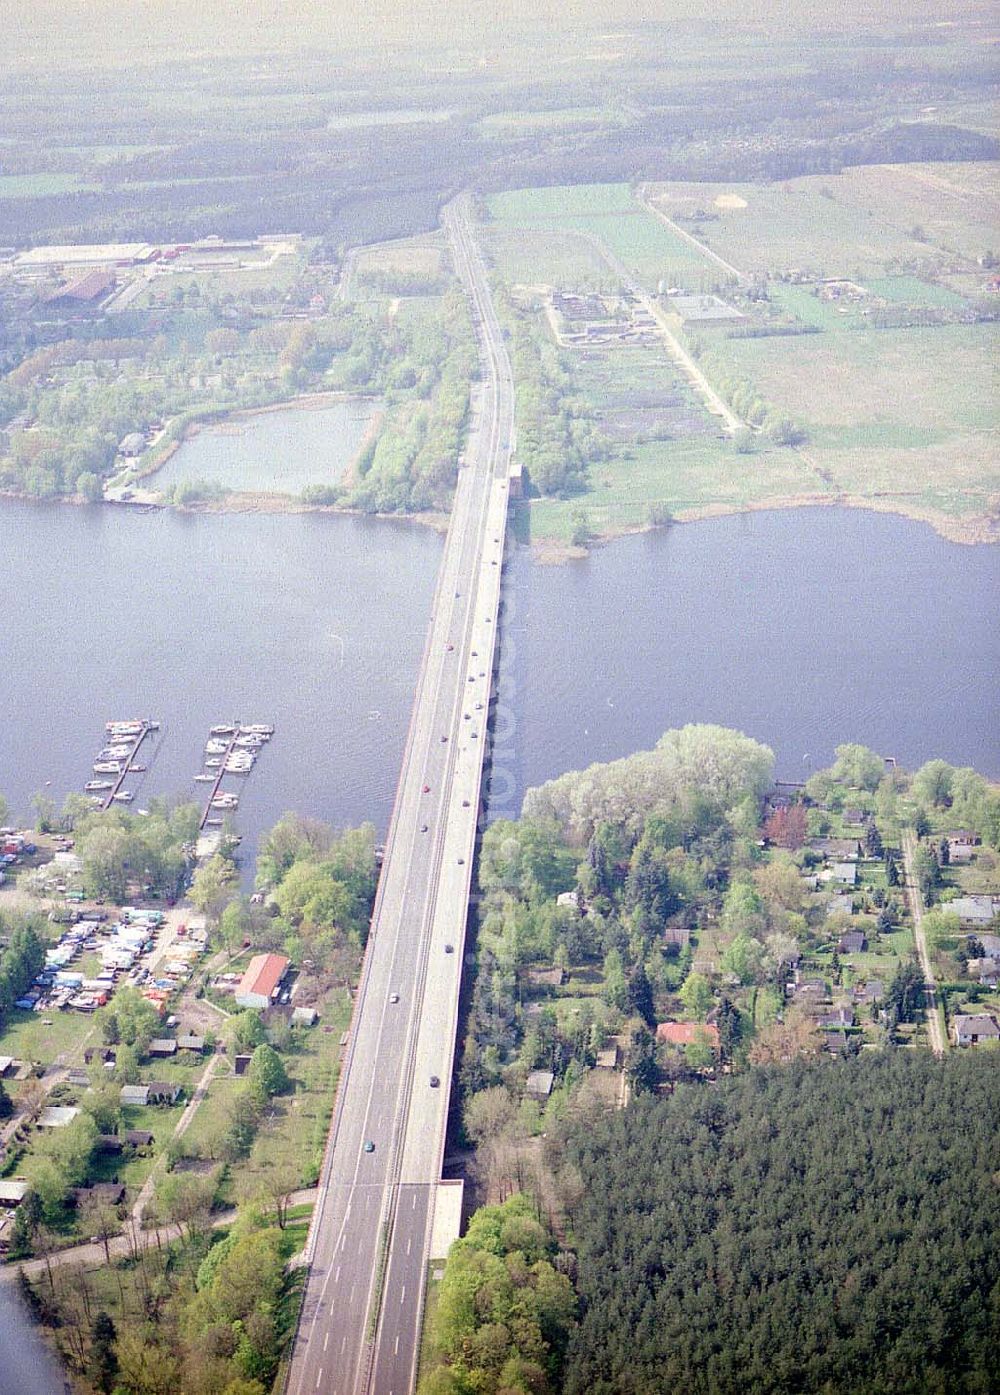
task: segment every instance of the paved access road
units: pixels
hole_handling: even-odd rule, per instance
[[[443,1157],[466,922],[499,604],[513,420],[513,379],[463,199],[443,213],[458,272],[472,303],[480,342],[482,382],[443,554],[372,923],[307,1252],[310,1271],[286,1389],[289,1395],[408,1395],[414,1384],[434,1197]]]

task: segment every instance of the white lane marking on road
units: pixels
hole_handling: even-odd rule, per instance
[[[408,1237],[406,1250],[406,1254],[409,1255],[411,1251],[412,1236]]]
[[[346,1347],[346,1343],[347,1339],[346,1334],[342,1339],[341,1352],[343,1353]]]
[[[323,1348],[324,1352],[327,1350],[329,1339],[329,1331],[327,1331],[324,1338]]]
[[[405,1300],[406,1288],[404,1284],[401,1290],[401,1295],[400,1300],[401,1306]]]
[[[394,1348],[394,1354],[398,1356],[399,1342],[399,1334],[397,1334],[395,1339]]]
[[[334,1282],[338,1284],[341,1271],[341,1266],[338,1265],[335,1273]]]
[[[411,1203],[411,1209],[415,1209],[417,1197],[414,1192]]]
[[[316,1389],[318,1389],[320,1385],[322,1378],[322,1369],[321,1367],[317,1374]]]

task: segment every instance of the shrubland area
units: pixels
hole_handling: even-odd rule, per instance
[[[984,379],[993,344],[996,129],[984,115],[991,77],[977,56],[975,24],[960,17],[947,32],[916,19],[891,31],[719,35],[702,23],[619,33],[612,62],[581,32],[553,69],[541,38],[520,36],[486,73],[457,51],[445,77],[416,50],[394,54],[394,105],[385,104],[382,74],[323,55],[260,66],[238,57],[144,69],[141,81],[127,69],[30,77],[45,103],[24,101],[25,76],[12,69],[0,83],[6,138],[0,176],[0,243],[139,241],[188,248],[133,278],[119,271],[112,301],[58,301],[59,276],[0,275],[0,490],[216,507],[226,486],[182,477],[161,494],[154,469],[193,426],[322,391],[370,396],[378,405],[375,422],[344,474],[295,494],[294,506],[421,512],[448,508],[478,363],[467,318],[438,231],[439,205],[461,187],[476,187],[517,380],[518,458],[525,471],[524,537],[579,548],[602,536],[740,508],[841,501],[906,512],[963,541],[993,536],[999,488]],[[290,228],[285,252],[262,260],[259,248],[214,268],[201,238],[251,239]],[[704,317],[671,292],[721,297],[729,315]],[[705,404],[705,381],[743,425],[724,429]],[[622,282],[634,276],[659,312],[652,321]],[[631,74],[626,100],[616,78],[623,62]]]
[[[987,1392],[996,1330],[990,1295],[999,1279],[996,1039],[932,1057],[907,877],[921,893],[930,960],[952,1041],[969,1014],[1000,1024],[993,946],[1000,948],[1000,793],[975,773],[932,760],[911,776],[857,744],[838,747],[836,764],[798,788],[773,786],[771,752],[740,734],[708,726],[667,733],[655,750],[564,776],[528,793],[521,820],[490,825],[480,853],[475,972],[458,1075],[464,1136],[475,1152],[471,1177],[492,1237],[455,1248],[433,1297],[422,1395],[508,1390],[772,1392],[842,1389]],[[520,1277],[541,1254],[574,1283],[578,1307],[541,1342],[518,1327]],[[541,1226],[516,1256],[496,1204],[509,1197]]]

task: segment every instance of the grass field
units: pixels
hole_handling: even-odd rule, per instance
[[[440,275],[442,271],[443,255],[442,247],[428,241],[422,242],[406,241],[406,242],[382,244],[360,251],[357,257],[357,271],[363,275],[367,271],[391,272],[432,277]]]
[[[953,325],[934,328],[818,336],[803,339],[736,341],[727,346],[737,364],[768,399],[775,401],[810,433],[805,455],[829,476],[833,488],[858,497],[887,497],[952,518],[988,513],[1000,483],[1000,461],[996,450],[994,401],[989,386],[989,363],[995,358],[998,334],[994,325]]]
[[[864,284],[873,294],[891,302],[918,306],[937,307],[960,310],[967,304],[962,296],[949,288],[906,275],[895,276],[869,278]]]
[[[652,505],[662,505],[675,515],[712,508],[739,509],[771,499],[777,500],[814,495],[822,489],[815,475],[795,452],[777,447],[751,455],[738,455],[730,442],[711,437],[692,437],[684,440],[653,441],[634,447],[629,454],[595,466],[591,473],[592,489],[570,500],[540,499],[530,501],[528,530],[531,541],[551,540],[564,543],[570,540],[579,510],[585,510],[591,529],[600,534],[613,534],[647,526]]]
[[[494,113],[482,118],[479,123],[480,128],[485,134],[508,137],[522,134],[526,136],[557,130],[611,123],[613,119],[605,108],[594,106],[581,106],[556,110],[512,111]]]
[[[545,285],[567,290],[614,290],[617,286],[617,279],[598,250],[582,239],[569,239],[557,233],[548,233],[540,229],[522,230],[486,225],[484,238],[492,263],[508,285]]]
[[[627,184],[604,184],[515,190],[495,195],[488,203],[493,220],[502,227],[560,229],[585,239],[597,238],[652,290],[660,279],[684,282],[686,273],[703,272],[709,264],[689,243],[671,233],[659,220],[634,200]]]
[[[902,229],[920,228],[929,245],[973,259],[997,245],[997,225],[1000,218],[1000,164],[961,162],[949,163],[866,166],[852,167],[822,181],[829,186],[838,209],[868,212],[875,221],[884,221]]]
[[[43,172],[43,173],[19,175],[0,175],[0,198],[19,198],[58,195],[74,192],[95,192],[100,186],[86,181],[81,175],[74,173]]]
[[[0,1054],[48,1065],[58,1057],[67,1053],[71,1061],[82,1051],[83,1043],[95,1030],[94,1019],[86,1014],[54,1011],[49,1015],[13,1010],[7,1018],[5,1028],[0,1037]]]
[[[299,1034],[299,1049],[281,1053],[293,1089],[272,1101],[272,1109],[259,1130],[248,1157],[229,1170],[222,1192],[223,1200],[230,1201],[272,1170],[294,1169],[304,1178],[324,1139],[339,1069],[339,1040],[350,1021],[351,1003],[348,995],[339,989],[321,1008],[321,1024]],[[243,1082],[227,1073],[212,1081],[205,1103],[201,1106],[183,1140],[186,1156],[209,1156],[226,1114],[228,1104]]]
[[[836,199],[837,176],[823,176],[766,185],[726,184],[662,184],[648,186],[651,199],[668,217],[690,217],[702,210],[707,216],[695,225],[685,221],[683,225],[714,251],[746,273],[798,269],[829,277],[881,269],[893,259],[935,260],[934,250],[910,237],[908,230],[868,210]]]

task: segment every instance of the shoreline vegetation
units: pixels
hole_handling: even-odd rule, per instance
[[[345,505],[310,502],[295,494],[220,488],[218,494],[181,503],[166,498],[161,491],[139,484],[152,479],[183,445],[205,430],[281,411],[314,411],[336,402],[374,399],[374,395],[333,389],[299,395],[257,407],[206,409],[163,444],[159,452],[135,473],[130,498],[110,497],[95,502],[117,507],[166,508],[188,513],[319,513],[406,520],[442,533],[447,529],[448,513],[425,509],[411,513],[372,513]],[[532,552],[543,565],[582,559],[595,546],[681,524],[695,523],[741,514],[810,507],[841,507],[893,514],[927,525],[944,540],[965,546],[988,545],[1000,543],[1000,512],[957,517],[905,500],[847,494],[835,495],[820,493],[765,497],[738,504],[717,501],[679,510],[663,522],[593,529],[585,545],[542,535],[531,540]],[[342,482],[347,484],[357,477],[358,463],[370,452],[384,424],[385,413],[376,412],[345,471]],[[58,502],[74,505],[93,504],[78,494],[61,496]],[[0,490],[0,498],[31,499],[24,491]],[[517,506],[529,511],[530,499]],[[586,509],[586,495],[581,495],[581,506]]]

